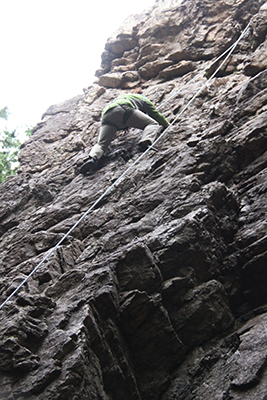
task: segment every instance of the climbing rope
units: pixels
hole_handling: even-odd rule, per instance
[[[0,306],[0,311],[7,303],[19,290],[30,278],[39,268],[58,248],[63,242],[82,221],[100,202],[128,173],[154,146],[168,131],[171,127],[177,120],[186,110],[200,93],[206,87],[210,81],[217,73],[226,62],[229,58],[240,41],[248,31],[250,25],[250,21],[236,42],[232,45],[220,56],[207,67],[166,100],[159,108],[165,104],[178,94],[183,88],[187,86],[199,76],[205,72],[209,69],[222,58],[228,53],[227,57],[224,60],[210,77],[207,81],[197,92],[175,118],[170,124],[159,136],[153,143],[150,147],[149,147],[123,172],[111,186],[106,189],[106,190],[91,206],[79,219],[68,231],[61,239],[47,254],[31,272],[6,299]]]

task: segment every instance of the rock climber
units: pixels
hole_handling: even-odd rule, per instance
[[[131,127],[143,130],[143,133],[138,145],[139,151],[143,152],[150,146],[151,146],[159,134],[162,128],[165,128],[170,124],[166,119],[145,96],[139,93],[130,93],[121,95],[105,107],[101,116],[101,126],[97,142],[92,148],[89,154],[89,158],[84,162],[80,169],[80,172],[85,175],[90,174],[95,171],[98,162],[107,149],[109,145],[114,138],[117,131],[124,130]]]

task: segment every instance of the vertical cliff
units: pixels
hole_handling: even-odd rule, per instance
[[[125,135],[118,134],[95,174],[84,178],[78,171],[98,135],[102,108],[120,93],[138,86],[173,124],[156,146],[158,151],[150,150],[81,222],[0,311],[0,398],[7,400],[191,400],[195,399],[240,400],[267,400],[266,342],[267,302],[266,170],[267,164],[267,3],[260,0],[186,0],[158,1],[152,9],[129,19],[106,43],[96,81],[80,96],[49,108],[20,152],[20,171],[0,186],[0,233],[1,237],[0,292],[1,304],[8,297],[99,197],[139,156],[137,145],[140,131],[132,129]],[[208,81],[218,64],[210,64],[240,37],[250,20],[249,29],[223,67]],[[200,92],[184,113],[180,112],[203,86]]]

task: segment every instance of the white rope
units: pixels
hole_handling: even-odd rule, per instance
[[[19,290],[39,268],[50,256],[51,254],[55,252],[60,245],[82,221],[95,207],[123,178],[148,152],[149,150],[153,149],[153,147],[167,132],[170,128],[192,103],[199,94],[208,84],[211,79],[216,75],[219,70],[225,63],[231,55],[239,42],[248,30],[250,23],[249,23],[237,41],[208,67],[199,74],[197,76],[201,74],[209,68],[216,62],[229,52],[229,53],[225,59],[221,64],[215,71],[207,81],[196,93],[182,110],[171,123],[160,135],[147,150],[140,155],[122,174],[91,206],[80,218],[69,230],[56,245],[56,246],[52,248],[42,260],[19,285],[6,299],[0,306],[0,311],[7,303]],[[178,92],[182,90],[182,87],[174,94],[161,105],[163,105],[175,96]],[[191,82],[197,77],[195,77],[185,85],[183,87],[187,86]]]

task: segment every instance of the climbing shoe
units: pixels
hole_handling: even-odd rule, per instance
[[[91,157],[89,157],[89,159],[84,162],[80,168],[80,173],[84,175],[89,175],[93,173],[96,169],[96,160]]]
[[[141,152],[143,152],[147,150],[147,148],[151,146],[152,144],[150,140],[144,140],[146,141],[139,142],[138,146],[138,150]]]

